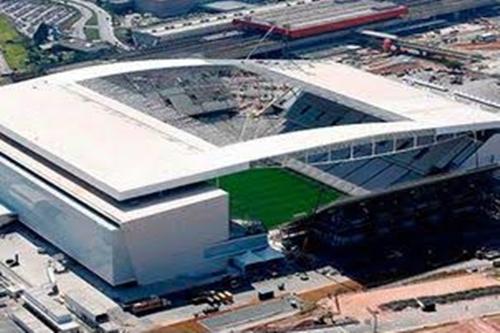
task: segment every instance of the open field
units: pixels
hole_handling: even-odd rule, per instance
[[[312,214],[317,206],[328,204],[338,199],[342,194],[326,186],[287,170],[276,168],[257,168],[232,175],[223,177],[218,180],[219,187],[230,193],[230,204],[232,218],[255,219],[262,221],[267,228],[271,229],[291,220],[298,214]]]
[[[15,29],[8,19],[4,16],[0,15],[0,47],[4,55],[5,59],[9,65],[13,70],[24,70],[28,65],[28,51],[26,47],[26,43],[24,39]]]
[[[338,294],[342,294],[350,292],[362,291],[363,286],[352,280],[341,283],[333,284],[329,286],[301,293],[298,295],[304,300],[310,302],[317,302],[326,297],[330,294],[333,295]]]

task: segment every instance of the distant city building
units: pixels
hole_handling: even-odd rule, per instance
[[[203,5],[202,9],[208,12],[218,13],[231,12],[235,11],[242,10],[254,7],[254,5],[245,2],[239,1],[227,0],[223,0],[221,1],[217,1],[208,3]]]
[[[135,7],[137,11],[143,12],[150,13],[156,16],[161,17],[166,17],[179,15],[184,14],[188,12],[196,6],[200,2],[197,0],[135,0]]]
[[[124,13],[128,11],[133,9],[134,5],[134,0],[107,0],[109,8],[115,12],[120,13]]]

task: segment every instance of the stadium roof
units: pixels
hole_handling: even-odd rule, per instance
[[[294,62],[276,62],[188,60],[153,60],[129,63],[119,63],[90,67],[44,77],[0,88],[0,133],[117,200],[124,200],[202,181],[248,168],[249,162],[337,143],[343,143],[385,134],[429,130],[436,130],[441,133],[498,127],[500,123],[497,116],[473,107],[342,65],[329,62],[310,63]],[[233,65],[270,75],[275,75],[360,108],[367,112],[392,114],[397,122],[341,126],[288,133],[221,147],[216,147],[193,135],[154,119],[130,107],[92,91],[77,83],[82,80],[123,73],[166,68],[204,66]]]

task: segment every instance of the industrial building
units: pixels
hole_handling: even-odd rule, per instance
[[[361,28],[379,29],[383,31],[389,27],[406,27],[411,24],[426,26],[425,20],[455,19],[497,4],[496,0],[469,1],[465,0],[442,0],[438,1],[416,0],[395,0],[391,1],[359,0],[338,1],[330,0],[301,0],[258,5],[253,3],[251,8],[237,9],[226,12],[179,19],[134,29],[132,33],[135,46],[142,49],[157,47],[167,52],[176,52],[188,45],[201,45],[198,52],[203,53],[204,49],[219,48],[228,48],[236,44],[243,45],[250,44],[251,49],[260,42],[259,51],[263,53],[277,51],[283,48],[282,42],[286,40],[286,47],[301,46],[305,42],[316,44],[336,38]],[[250,51],[246,51],[238,56],[243,58]],[[266,42],[259,40],[266,34]],[[212,6],[208,3],[204,8]],[[217,8],[217,2],[212,4]]]
[[[411,8],[410,15],[410,19],[426,19],[433,18],[445,15],[460,15],[461,12],[469,10],[474,10],[479,8],[497,4],[497,0],[478,0],[474,1],[460,0],[436,0],[432,1],[422,0],[397,0],[398,3],[405,5]]]
[[[475,168],[470,156],[483,165],[493,164],[498,155],[496,131],[500,125],[498,115],[339,64],[327,62],[279,62],[223,60],[158,60],[104,65],[79,69],[6,86],[0,89],[3,110],[0,114],[0,202],[17,215],[20,221],[112,286],[128,284],[148,285],[168,281],[172,290],[210,281],[245,270],[245,258],[252,257],[251,264],[279,259],[280,254],[268,247],[266,234],[234,234],[230,219],[229,195],[210,180],[248,169],[257,162],[269,161],[315,178],[350,195],[364,194],[423,178],[439,170]],[[402,154],[417,154],[406,163],[399,161]]]
[[[268,4],[224,13],[220,13],[196,19],[189,19],[164,23],[154,26],[136,29],[133,32],[135,42],[138,46],[155,45],[177,38],[185,38],[234,31],[256,33],[265,33],[272,28],[271,32],[273,36],[283,37],[295,39],[311,37],[321,34],[345,31],[363,26],[403,20],[408,12],[408,7],[389,1],[381,1],[363,0],[346,2],[342,1],[324,0],[316,1],[308,0],[283,3]]]
[[[277,8],[255,15],[248,15],[242,18],[237,18],[233,21],[235,25],[243,28],[256,29],[265,31],[291,38],[302,38],[356,27],[369,24],[401,18],[408,13],[408,8],[404,6],[399,6],[391,2],[370,1],[354,2],[322,1],[318,3],[311,2],[300,6],[294,6],[283,8]]]
[[[197,1],[189,0],[135,0],[134,5],[135,9],[141,12],[151,13],[159,17],[163,17],[174,16],[184,14],[188,12],[195,7],[198,3]]]
[[[118,13],[125,13],[129,10],[133,9],[134,5],[134,1],[132,0],[107,0],[107,4],[112,11]]]

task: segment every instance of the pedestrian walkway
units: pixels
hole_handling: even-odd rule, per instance
[[[12,74],[13,72],[6,61],[4,57],[2,52],[0,50],[0,76],[7,76]]]

